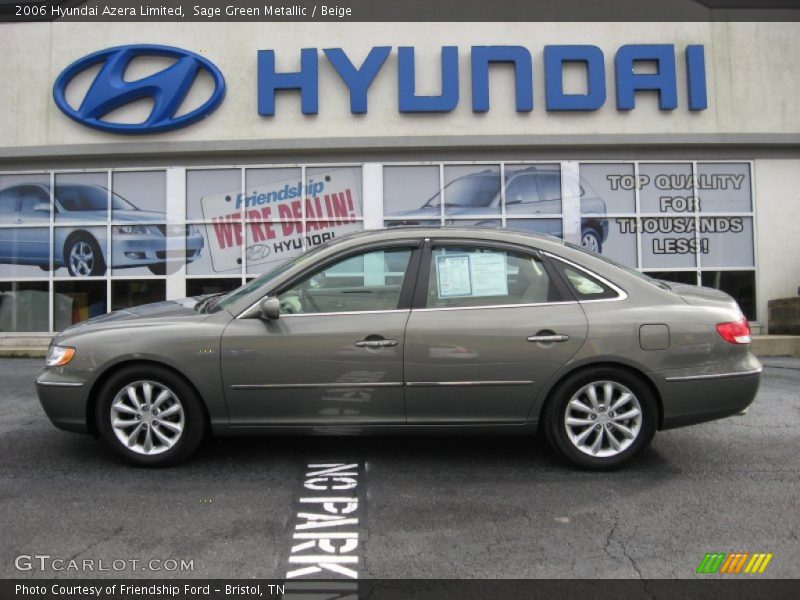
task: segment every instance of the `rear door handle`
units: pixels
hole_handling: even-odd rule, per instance
[[[551,334],[547,335],[539,335],[529,336],[526,341],[533,342],[545,343],[560,342],[564,342],[570,339],[568,335],[556,334]]]
[[[394,347],[398,345],[398,340],[392,339],[366,339],[355,342],[355,347],[374,349],[388,347]]]

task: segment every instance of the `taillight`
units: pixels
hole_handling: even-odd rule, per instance
[[[748,321],[744,316],[741,320],[733,322],[722,323],[716,324],[716,329],[720,336],[727,342],[734,344],[747,344],[751,343],[751,333]]]

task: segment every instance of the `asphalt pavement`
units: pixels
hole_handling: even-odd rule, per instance
[[[339,461],[359,463],[360,525],[358,573],[360,578],[692,578],[705,552],[773,552],[765,577],[800,577],[800,360],[768,358],[760,392],[748,414],[698,426],[658,433],[651,447],[632,465],[612,473],[586,473],[563,464],[541,439],[525,437],[277,437],[209,439],[189,461],[173,469],[151,470],[127,466],[92,437],[60,432],[50,424],[36,400],[33,379],[42,359],[0,359],[0,577],[103,577],[107,576],[229,578],[284,578],[298,511],[298,496],[310,463],[333,464]],[[72,560],[79,570],[66,569]]]

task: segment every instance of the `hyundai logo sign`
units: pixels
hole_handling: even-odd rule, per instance
[[[56,79],[53,90],[54,99],[59,108],[68,116],[79,123],[102,131],[125,134],[146,134],[164,132],[187,126],[209,115],[219,106],[225,96],[225,82],[222,73],[212,62],[192,52],[169,46],[155,45],[127,45],[102,50],[81,58],[67,67]],[[128,81],[124,78],[131,61],[138,57],[164,57],[177,59],[172,65],[158,72],[137,80]],[[213,93],[202,105],[180,116],[176,115],[201,71],[205,71],[213,80]],[[152,99],[153,105],[149,116],[142,123],[121,123],[105,120],[104,117],[113,111],[144,98]],[[90,67],[103,63],[79,106],[75,108],[66,101],[66,91],[71,82]]]
[[[112,48],[90,54],[67,67],[56,80],[53,92],[56,103],[65,114],[82,124],[108,132],[128,134],[158,133],[187,126],[210,114],[221,102],[226,91],[222,73],[208,60],[194,53],[173,47],[153,45],[131,45]],[[550,112],[569,111],[596,111],[607,105],[606,72],[613,68],[617,110],[624,111],[635,110],[637,94],[657,92],[658,110],[671,111],[679,106],[679,80],[675,44],[626,44],[618,48],[610,66],[602,49],[593,45],[546,45],[543,50],[545,110]],[[471,85],[471,108],[476,114],[489,111],[489,66],[500,62],[513,66],[515,85],[515,107],[517,112],[531,112],[534,107],[533,55],[528,48],[520,46],[471,46],[469,61],[461,61],[458,46],[443,46],[439,58],[441,94],[430,96],[417,94],[416,56],[414,47],[397,47],[397,107],[400,113],[445,113],[455,110],[459,104],[460,79],[467,78]],[[358,67],[342,48],[304,48],[300,50],[299,71],[277,71],[275,50],[258,50],[256,77],[258,115],[272,118],[276,111],[276,94],[285,92],[298,94],[302,115],[318,115],[320,99],[320,58],[322,54],[348,91],[351,114],[367,114],[369,89],[393,52],[391,46],[380,46],[372,48]],[[704,111],[708,106],[704,46],[691,44],[684,48],[685,103],[690,111]],[[207,72],[214,80],[214,91],[203,105],[186,114],[175,116],[201,71]],[[134,81],[125,81],[125,73],[132,60],[141,56],[177,58],[174,64],[156,73]],[[143,98],[153,99],[153,109],[144,122],[133,124],[103,120],[110,112]],[[78,75],[99,63],[103,63],[79,107],[75,109],[65,101],[66,89]],[[584,66],[586,92],[571,92],[564,89],[564,68],[572,62]],[[637,65],[645,62],[654,64],[656,71],[642,72]],[[464,62],[471,66],[468,73],[463,72]]]

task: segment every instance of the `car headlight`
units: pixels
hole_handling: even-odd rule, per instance
[[[73,358],[76,352],[75,348],[62,346],[50,345],[46,359],[46,367],[52,367],[63,366],[69,363]]]
[[[121,235],[140,235],[149,233],[148,227],[143,225],[118,225],[112,227],[112,234]]]

